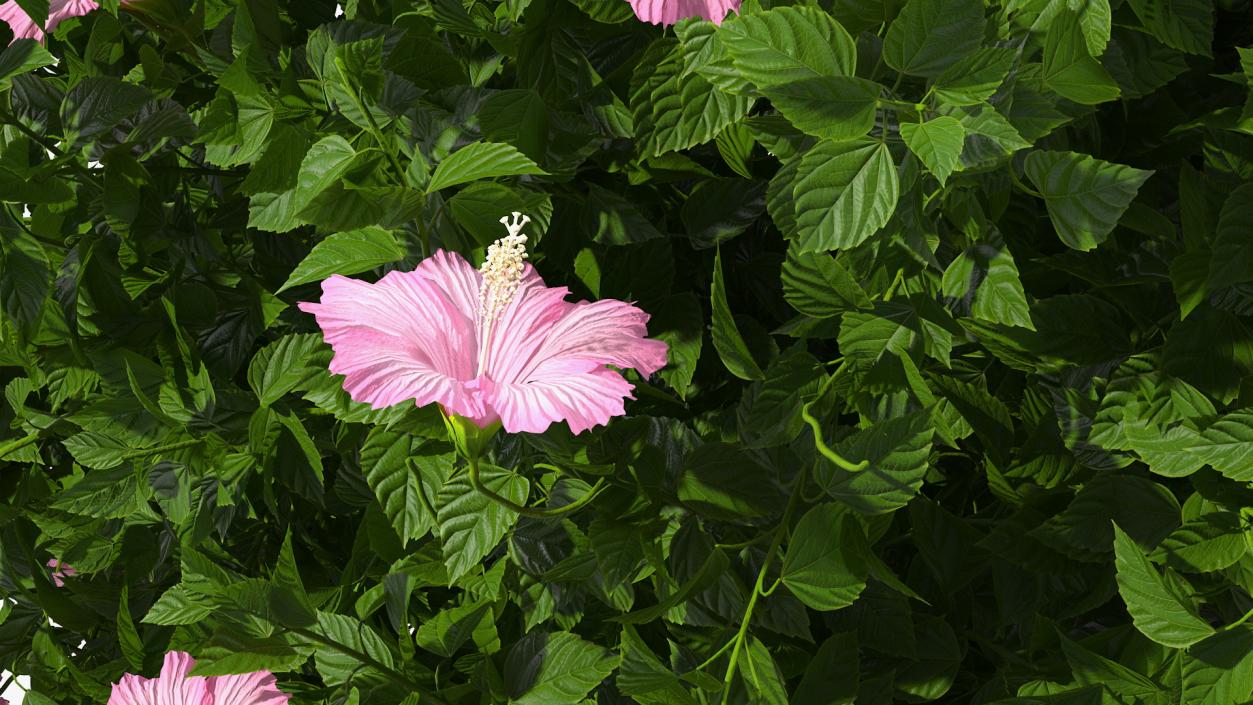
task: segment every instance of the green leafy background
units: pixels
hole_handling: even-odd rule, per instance
[[[1253,698],[1253,450],[1253,14],[1248,0],[750,0],[721,26],[693,19],[664,30],[638,22],[621,0],[350,0],[249,0],[144,0],[63,23],[44,45],[20,40],[0,53],[0,595],[0,668],[32,676],[28,704],[104,702],[121,673],[154,674],[166,650],[192,651],[203,675],[271,669],[295,703],[606,705],[969,703],[1220,705]],[[587,434],[499,435],[482,480],[508,499],[551,509],[581,499],[599,479],[606,489],[560,521],[521,517],[471,489],[433,408],[370,409],[346,397],[313,318],[296,310],[332,272],[372,279],[445,247],[476,261],[512,210],[530,213],[533,260],[547,281],[582,297],[633,300],[652,315],[649,332],[671,344],[670,366],[637,386],[626,416]],[[58,590],[44,564],[53,557],[79,570]]]

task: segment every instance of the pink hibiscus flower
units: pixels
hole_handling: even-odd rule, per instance
[[[636,15],[640,20],[654,24],[672,25],[680,20],[692,17],[699,17],[710,20],[717,24],[721,24],[728,12],[733,10],[738,12],[742,0],[629,0]]]
[[[544,432],[550,424],[564,420],[575,434],[625,413],[624,400],[631,397],[632,385],[610,367],[633,368],[648,376],[666,364],[667,344],[645,338],[648,315],[633,305],[616,300],[570,303],[566,287],[548,288],[526,259],[524,226],[530,219],[515,212],[512,220],[501,218],[509,234],[491,246],[481,271],[477,271],[458,254],[438,251],[410,272],[390,272],[374,285],[337,275],[323,282],[321,303],[300,303],[301,310],[314,314],[334,352],[329,371],[346,376],[343,385],[353,399],[379,409],[412,399],[420,406],[439,402],[447,414],[463,417],[484,429],[498,422],[509,432]]]
[[[59,588],[65,585],[64,579],[75,576],[77,573],[76,569],[69,565],[63,563],[57,559],[50,559],[46,565],[53,570],[51,577],[55,586]]]
[[[50,0],[46,27],[41,29],[14,0],[9,0],[0,5],[0,19],[9,25],[14,35],[14,41],[25,38],[43,41],[46,32],[51,32],[64,20],[85,15],[99,7],[97,0]],[[121,3],[126,4],[126,0]]]
[[[221,676],[188,676],[196,661],[188,654],[183,652],[168,652],[165,657],[160,674],[157,678],[149,679],[130,674],[125,675],[114,685],[107,705],[285,705],[291,696],[277,689],[274,675],[267,671]]]

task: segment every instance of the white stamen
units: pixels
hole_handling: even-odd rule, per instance
[[[507,229],[508,235],[495,241],[488,249],[486,258],[480,269],[483,278],[480,290],[480,311],[484,324],[488,325],[496,319],[511,301],[522,279],[527,257],[526,247],[527,237],[520,232],[531,219],[519,212],[513,212],[511,217],[503,217],[500,221]]]

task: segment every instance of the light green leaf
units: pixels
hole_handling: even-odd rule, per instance
[[[306,366],[313,354],[323,346],[322,336],[315,334],[291,334],[283,337],[258,351],[249,365],[247,381],[263,406],[269,406],[299,385],[308,375]]]
[[[1103,161],[1086,155],[1069,152],[1036,151],[1027,156],[1025,174],[1043,195],[1050,218],[1063,242],[1072,248],[1085,251],[1094,249],[1108,237],[1144,182],[1153,172]]]
[[[801,251],[797,240],[788,245],[787,257],[782,268],[781,281],[785,300],[801,313],[818,318],[826,318],[839,315],[852,308],[867,309],[872,307],[872,302],[866,292],[848,270],[835,258],[825,253],[806,253]]]
[[[292,287],[325,279],[334,274],[345,275],[356,274],[403,258],[406,253],[391,231],[371,226],[362,229],[333,234],[319,242],[291,274],[278,292],[284,291]]]
[[[1042,75],[1045,85],[1064,97],[1081,104],[1097,104],[1116,99],[1120,93],[1118,85],[1100,63],[1089,55],[1085,38],[1080,29],[1078,16],[1065,10],[1053,20],[1045,40]]]
[[[314,199],[339,180],[356,158],[356,152],[344,138],[337,135],[329,135],[312,145],[301,161],[295,185],[289,190],[279,193],[262,192],[252,196],[249,214],[249,227],[280,233],[290,231],[305,222],[298,216]]]
[[[1232,512],[1216,512],[1203,515],[1197,520],[1187,522],[1165,538],[1148,557],[1156,562],[1162,562],[1176,570],[1197,573],[1218,571],[1233,565],[1245,555],[1248,549],[1239,522],[1239,516]]]
[[[941,116],[922,123],[901,123],[900,129],[907,146],[923,163],[942,185],[957,166],[965,141],[965,130],[960,120],[947,116]]]
[[[960,299],[971,297],[971,315],[981,320],[1035,330],[1030,314],[1030,310],[1016,264],[1007,247],[981,243],[970,248],[951,263],[944,273],[942,284],[944,296]]]
[[[543,175],[547,173],[514,146],[505,143],[477,142],[461,148],[438,163],[426,189],[429,194],[448,187],[477,180],[504,176],[525,175]]]
[[[155,602],[141,621],[145,623],[166,626],[193,624],[198,623],[214,612],[214,606],[210,600],[187,589],[182,585],[175,585],[164,592],[160,598]]]
[[[905,505],[915,496],[926,474],[934,432],[926,412],[916,412],[906,416],[880,421],[857,432],[835,445],[835,451],[851,463],[870,462],[866,468],[857,472],[847,472],[822,458],[815,470],[815,482],[836,500],[860,513],[873,515],[886,513]]]
[[[764,380],[764,374],[745,343],[737,327],[728,304],[721,261],[720,249],[716,254],[711,289],[712,325],[712,337],[714,346],[727,369],[738,378],[746,380]]]
[[[436,495],[437,524],[444,551],[444,561],[447,568],[449,582],[455,583],[473,568],[480,565],[483,558],[499,544],[508,530],[518,520],[518,515],[473,489],[465,472],[443,484]],[[526,479],[510,471],[484,464],[480,479],[488,489],[518,504],[524,503],[529,492],[529,484]]]
[[[856,66],[856,45],[848,33],[833,17],[817,8],[802,6],[785,6],[758,13],[737,15],[722,25],[718,35],[729,52],[737,69],[751,82],[761,88],[822,76],[853,76]]]
[[[875,125],[878,98],[882,88],[876,83],[860,78],[845,76],[821,76],[768,87],[763,90],[772,103],[796,128],[816,137],[834,140],[852,140],[866,135]]]
[[[862,528],[854,516],[836,504],[829,503],[816,506],[804,515],[793,530],[781,571],[781,580],[795,596],[811,608],[822,611],[836,610],[853,603],[866,585],[868,569],[861,557],[865,540]]]
[[[411,457],[418,454],[425,440],[408,433],[390,431],[383,427],[376,426],[370,432],[361,448],[360,461],[362,472],[401,541],[405,542],[421,538],[431,527],[435,518],[428,513],[416,470],[408,464]],[[453,463],[452,453],[437,456],[434,462]]]
[[[1114,546],[1118,588],[1137,629],[1152,640],[1171,648],[1185,648],[1213,634],[1215,630],[1196,615],[1194,609],[1171,590],[1135,542],[1115,524],[1114,529]]]
[[[33,39],[16,39],[6,48],[0,52],[0,84],[16,75],[35,70],[55,63],[57,59],[39,42]]]
[[[1195,644],[1182,655],[1182,702],[1192,705],[1227,705],[1231,703],[1248,703],[1253,696],[1253,626],[1246,624],[1231,630],[1221,632]]]
[[[979,0],[910,0],[892,23],[884,41],[883,58],[889,66],[903,73],[921,76],[936,76],[979,47],[984,33],[984,4]]]
[[[704,336],[704,315],[698,297],[690,292],[665,297],[649,307],[650,319],[647,326],[651,336],[668,344],[668,366],[658,373],[662,378],[681,398],[685,398],[692,381],[703,348]]]
[[[981,104],[993,95],[1005,79],[1014,63],[1015,53],[1011,49],[1000,47],[983,47],[974,53],[953,64],[934,80],[934,93],[952,106],[969,106]]]
[[[529,633],[514,645],[506,659],[504,667],[505,687],[512,705],[576,705],[618,667],[621,657],[593,643],[588,642],[568,632],[545,632],[537,630]]]
[[[1236,411],[1221,417],[1201,432],[1202,444],[1192,450],[1201,461],[1210,465],[1227,477],[1238,482],[1253,482],[1253,411]]]
[[[747,96],[730,94],[712,85],[701,73],[684,75],[683,51],[674,39],[659,39],[650,46],[640,61],[631,82],[630,104],[634,120],[639,152],[645,156],[655,156],[666,152],[686,149],[712,140],[726,127],[746,114],[753,101]]]
[[[800,252],[817,252],[855,247],[869,238],[887,223],[895,209],[899,193],[899,183],[895,164],[886,145],[880,143],[858,142],[843,143],[824,141],[805,154],[798,169],[798,178],[794,191]]]

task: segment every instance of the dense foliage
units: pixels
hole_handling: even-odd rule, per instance
[[[103,703],[123,672],[154,674],[167,650],[192,652],[205,675],[271,669],[294,703],[767,704],[943,702],[1238,704],[1253,698],[1253,457],[1253,57],[1248,0],[750,0],[722,25],[694,18],[665,29],[639,22],[620,0],[353,0],[245,0],[117,0],[0,54],[0,597],[0,668],[32,676],[27,704]],[[471,488],[435,407],[374,410],[347,397],[313,317],[297,309],[332,272],[373,280],[444,247],[478,262],[510,210],[531,214],[531,258],[547,282],[581,297],[632,300],[651,314],[650,333],[670,343],[669,367],[637,384],[625,417],[576,436],[560,424],[541,434],[497,434],[482,473],[487,486],[515,502],[548,508],[589,500],[558,520],[521,516]]]

